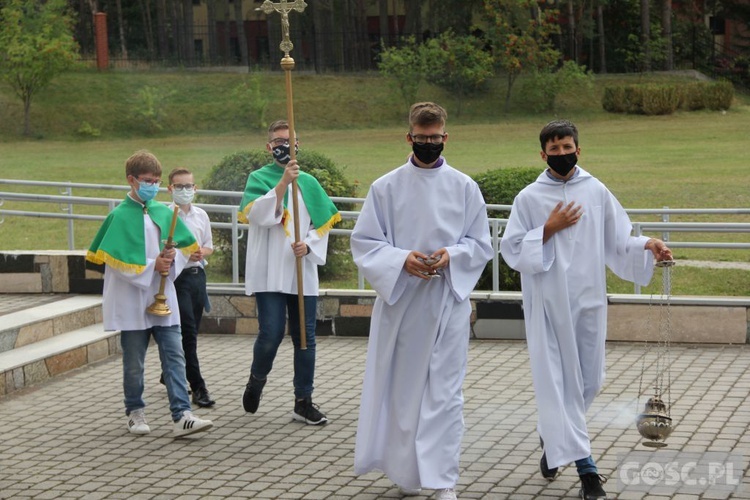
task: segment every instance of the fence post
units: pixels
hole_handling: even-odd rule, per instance
[[[239,262],[238,252],[239,248],[238,227],[238,219],[237,212],[235,209],[231,215],[232,228],[231,232],[232,236],[232,284],[239,284],[239,271],[238,269],[239,265],[238,260]]]
[[[74,250],[75,246],[74,241],[74,221],[72,217],[68,219],[68,250]],[[68,187],[61,190],[61,194],[68,196],[73,196],[72,187]],[[63,211],[69,213],[67,214],[72,215],[74,210],[72,202],[67,205],[67,209],[63,208]]]
[[[491,225],[491,232],[493,252],[492,261],[492,292],[499,292],[499,239],[500,241],[499,232],[499,223],[495,218],[490,221]]]
[[[633,224],[634,236],[638,237],[642,235],[641,224],[637,222]],[[634,293],[636,294],[640,294],[641,292],[641,286],[636,282],[634,282]]]
[[[109,68],[108,51],[108,39],[107,30],[106,13],[101,12],[97,12],[94,14],[95,28],[95,45],[97,65],[97,70],[105,70]]]

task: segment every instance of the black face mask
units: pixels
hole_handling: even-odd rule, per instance
[[[272,150],[272,155],[275,161],[282,165],[287,165],[291,161],[290,150],[290,146],[288,144],[284,145],[274,146]],[[299,152],[298,151],[298,147],[299,146],[295,145],[295,153]]]
[[[438,160],[444,147],[443,143],[438,144],[430,143],[419,144],[413,141],[412,146],[413,152],[416,158],[421,162],[428,165]]]
[[[577,161],[577,154],[574,152],[569,154],[559,155],[547,155],[547,163],[550,168],[564,178],[576,165]]]

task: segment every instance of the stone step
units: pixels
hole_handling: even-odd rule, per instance
[[[98,323],[102,322],[102,295],[82,295],[68,297],[5,314],[0,319],[0,353],[7,352],[75,330]]]
[[[101,322],[63,333],[0,353],[0,396],[22,389],[82,366],[105,359],[120,352],[119,339],[120,332],[105,332]]]

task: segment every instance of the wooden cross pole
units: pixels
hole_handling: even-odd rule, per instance
[[[266,0],[259,9],[268,15],[274,12],[280,13],[282,26],[282,40],[279,48],[285,53],[281,61],[281,66],[285,73],[286,81],[286,92],[287,118],[289,129],[290,156],[292,160],[296,160],[296,137],[294,125],[292,81],[291,72],[294,68],[295,62],[289,54],[293,48],[293,44],[290,39],[289,12],[293,10],[303,12],[307,5],[304,0],[296,0],[292,2],[281,0],[277,3]],[[305,313],[303,279],[303,266],[302,257],[296,257],[296,263],[300,336],[300,349],[307,350],[305,319]],[[296,180],[292,184],[293,209],[295,242],[300,242],[299,208],[298,203],[298,186]]]

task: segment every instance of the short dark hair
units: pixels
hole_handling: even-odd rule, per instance
[[[550,141],[567,137],[572,137],[575,143],[576,147],[578,147],[578,132],[576,127],[572,122],[562,119],[552,121],[545,125],[540,134],[541,151],[545,151],[546,144]]]
[[[175,167],[169,174],[169,184],[171,185],[173,182],[173,178],[178,175],[182,175],[187,174],[193,175],[191,171],[183,167]]]
[[[428,126],[438,124],[444,127],[447,119],[447,114],[446,110],[437,104],[430,102],[420,102],[412,105],[409,112],[409,121],[410,131],[415,126]]]
[[[269,125],[268,130],[268,137],[269,143],[273,138],[273,133],[279,130],[289,130],[289,123],[285,120],[277,120]]]
[[[136,178],[142,174],[147,173],[151,174],[155,176],[161,177],[162,173],[162,168],[160,163],[156,156],[146,150],[139,150],[132,154],[126,161],[126,176],[132,176]]]

